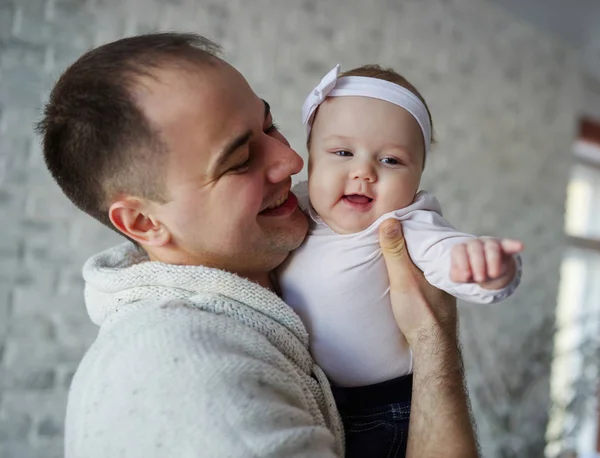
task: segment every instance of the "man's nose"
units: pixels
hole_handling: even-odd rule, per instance
[[[304,163],[303,159],[289,146],[276,139],[270,138],[267,147],[269,150],[267,156],[269,161],[267,167],[267,177],[270,182],[275,183],[279,183],[298,173],[302,170]]]
[[[373,166],[370,162],[363,161],[355,164],[351,170],[350,177],[352,180],[356,180],[365,181],[373,183],[377,180],[377,176]]]

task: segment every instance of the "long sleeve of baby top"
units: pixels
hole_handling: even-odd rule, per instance
[[[340,386],[361,386],[380,382],[410,373],[412,369],[411,353],[407,343],[399,331],[392,314],[389,299],[389,281],[378,238],[378,227],[385,219],[396,218],[402,222],[405,240],[412,259],[431,284],[463,300],[479,303],[491,303],[500,301],[512,294],[519,284],[521,275],[521,259],[516,255],[517,272],[510,284],[501,290],[487,290],[476,284],[455,283],[450,280],[451,248],[476,236],[459,232],[443,218],[439,203],[433,195],[420,191],[410,206],[383,215],[364,231],[350,234],[337,234],[324,223],[312,208],[308,199],[308,186],[303,182],[293,188],[301,207],[309,215],[310,227],[308,235],[302,246],[293,253],[278,271],[280,287],[285,301],[299,314],[308,328],[313,356],[334,383]]]

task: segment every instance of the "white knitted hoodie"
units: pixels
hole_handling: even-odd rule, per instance
[[[86,306],[92,321],[100,326],[98,337],[83,359],[72,382],[66,416],[65,449],[66,458],[314,457],[343,456],[343,430],[327,380],[308,352],[308,335],[298,316],[276,295],[254,283],[227,272],[200,266],[180,266],[151,262],[129,242],[92,257],[84,266]]]

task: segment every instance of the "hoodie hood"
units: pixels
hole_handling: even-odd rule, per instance
[[[287,328],[308,349],[308,334],[298,315],[274,293],[253,282],[226,271],[202,266],[173,265],[149,260],[147,254],[137,248],[133,243],[128,242],[102,252],[89,259],[83,267],[83,275],[85,282],[85,299],[87,311],[92,321],[99,326],[108,318],[134,302],[149,300],[185,300],[201,309],[221,314],[228,314],[240,319],[240,310],[217,308],[215,301],[201,300],[202,297],[225,297],[266,316]]]

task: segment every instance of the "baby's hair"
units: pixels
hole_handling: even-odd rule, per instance
[[[383,68],[378,65],[366,65],[346,71],[340,74],[340,77],[350,76],[354,76],[375,78],[391,82],[403,87],[411,92],[420,99],[423,104],[424,104],[430,118],[431,136],[431,144],[435,144],[435,140],[433,132],[433,123],[431,113],[427,104],[424,98],[415,86],[404,77],[392,69],[390,68]]]

